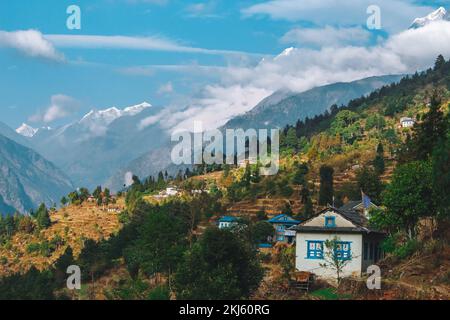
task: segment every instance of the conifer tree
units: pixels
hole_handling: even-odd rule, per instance
[[[325,205],[332,204],[333,200],[333,176],[334,172],[333,168],[325,165],[320,168],[320,182],[319,201],[319,205]]]
[[[38,209],[37,211],[36,218],[37,223],[39,228],[42,229],[48,228],[51,224],[51,222],[48,210],[45,205],[45,204],[42,203]]]

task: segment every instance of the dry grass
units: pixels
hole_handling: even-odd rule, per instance
[[[44,270],[53,264],[65,251],[69,245],[72,249],[75,256],[79,255],[83,247],[83,239],[91,239],[97,241],[108,238],[119,231],[121,227],[118,217],[118,213],[114,212],[108,212],[106,207],[99,207],[93,204],[84,204],[81,206],[68,206],[50,214],[52,224],[48,229],[32,233],[34,234],[17,233],[7,244],[0,247],[0,257],[5,258],[2,265],[0,263],[0,276],[7,275],[19,272],[25,272],[33,266],[40,270]],[[50,242],[57,237],[62,239],[61,243],[57,245],[55,250],[47,257],[37,252],[30,252],[26,249],[32,244],[40,244],[46,241]],[[124,199],[119,199],[115,207],[122,209],[124,208]]]

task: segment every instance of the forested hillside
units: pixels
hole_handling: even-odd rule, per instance
[[[75,252],[67,247],[58,257],[52,254],[52,267],[4,277],[0,282],[0,298],[144,299],[291,299],[295,298],[310,299],[324,298],[319,294],[300,294],[289,289],[288,281],[294,268],[291,248],[283,248],[262,254],[257,247],[274,229],[265,221],[279,210],[303,221],[328,205],[338,207],[352,200],[361,200],[361,191],[379,206],[370,212],[370,223],[389,234],[382,246],[387,255],[381,265],[392,272],[384,278],[383,290],[370,296],[349,280],[333,291],[333,298],[425,298],[448,297],[449,275],[449,248],[448,229],[450,214],[448,191],[450,187],[450,62],[439,56],[433,69],[404,78],[398,83],[383,87],[367,96],[353,100],[344,106],[331,106],[331,111],[285,128],[281,136],[281,170],[276,176],[260,177],[258,164],[239,167],[225,165],[197,166],[194,171],[186,170],[173,177],[162,172],[156,177],[134,177],[132,186],[119,195],[118,201],[126,201],[118,217],[121,228],[108,237],[94,239],[80,238],[82,250]],[[47,219],[46,208],[42,207],[26,224],[20,219],[0,223],[2,250],[9,250],[14,236],[29,234],[39,237],[60,221]],[[82,291],[65,290],[65,279],[61,274],[69,264],[80,265],[83,274]],[[235,215],[241,222],[238,228],[218,229],[215,222],[224,215]],[[72,193],[68,200],[72,211],[87,201],[90,191]],[[110,202],[107,191],[98,188],[92,193],[98,207]],[[178,187],[181,191],[176,197],[158,198],[158,193],[169,185]],[[403,127],[400,121],[404,117],[410,117],[416,123],[411,127]],[[421,266],[412,278],[410,268],[411,262]],[[34,249],[36,255],[48,252]],[[19,261],[26,255],[16,257]]]

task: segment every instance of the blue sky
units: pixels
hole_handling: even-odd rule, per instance
[[[392,36],[407,29],[413,19],[427,14],[440,5],[449,6],[449,1],[378,0],[384,22],[381,30],[370,31],[364,26],[368,16],[365,8],[374,1],[358,0],[333,1],[329,0],[243,0],[239,1],[225,0],[190,1],[172,0],[96,0],[92,1],[38,0],[0,1],[0,120],[15,128],[25,121],[35,126],[47,125],[56,126],[72,121],[93,108],[100,109],[113,106],[124,107],[144,101],[173,108],[191,107],[189,115],[206,110],[205,117],[215,113],[212,108],[226,108],[230,104],[229,112],[219,113],[225,118],[247,110],[262,97],[286,86],[293,90],[300,90],[338,80],[346,80],[389,71],[390,64],[378,69],[374,67],[358,68],[339,77],[332,77],[326,74],[331,70],[320,69],[311,81],[306,81],[304,73],[318,70],[318,57],[326,54],[326,47],[371,49]],[[81,30],[68,30],[66,26],[67,6],[76,4],[81,8]],[[273,59],[289,46],[299,49],[295,60],[285,61]],[[299,73],[287,79],[283,70],[287,64],[298,67]],[[63,112],[53,117],[43,117],[52,106]],[[394,71],[401,72],[421,64],[408,62],[407,66]],[[32,30],[37,33],[26,33],[26,45],[18,32]],[[305,78],[303,82],[296,82],[297,75]],[[261,64],[262,59],[273,64]],[[68,99],[58,99],[61,95]],[[278,68],[279,74],[273,72]]]

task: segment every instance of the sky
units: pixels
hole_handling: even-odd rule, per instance
[[[92,109],[103,109],[114,106],[122,108],[145,101],[165,108],[162,113],[144,123],[162,122],[167,129],[189,128],[195,119],[205,121],[206,129],[220,126],[233,116],[250,110],[261,100],[277,90],[303,91],[316,86],[341,81],[350,81],[374,75],[409,73],[430,66],[439,52],[450,58],[450,22],[437,23],[418,30],[408,30],[414,18],[425,16],[442,5],[450,10],[450,1],[376,0],[225,0],[188,1],[176,0],[5,0],[0,2],[0,120],[15,129],[24,122],[36,127],[43,126],[55,127],[74,121]],[[68,7],[73,5],[80,7],[81,28],[73,30],[67,28]],[[366,23],[370,15],[367,10],[373,4],[380,8],[380,28],[370,29]]]

